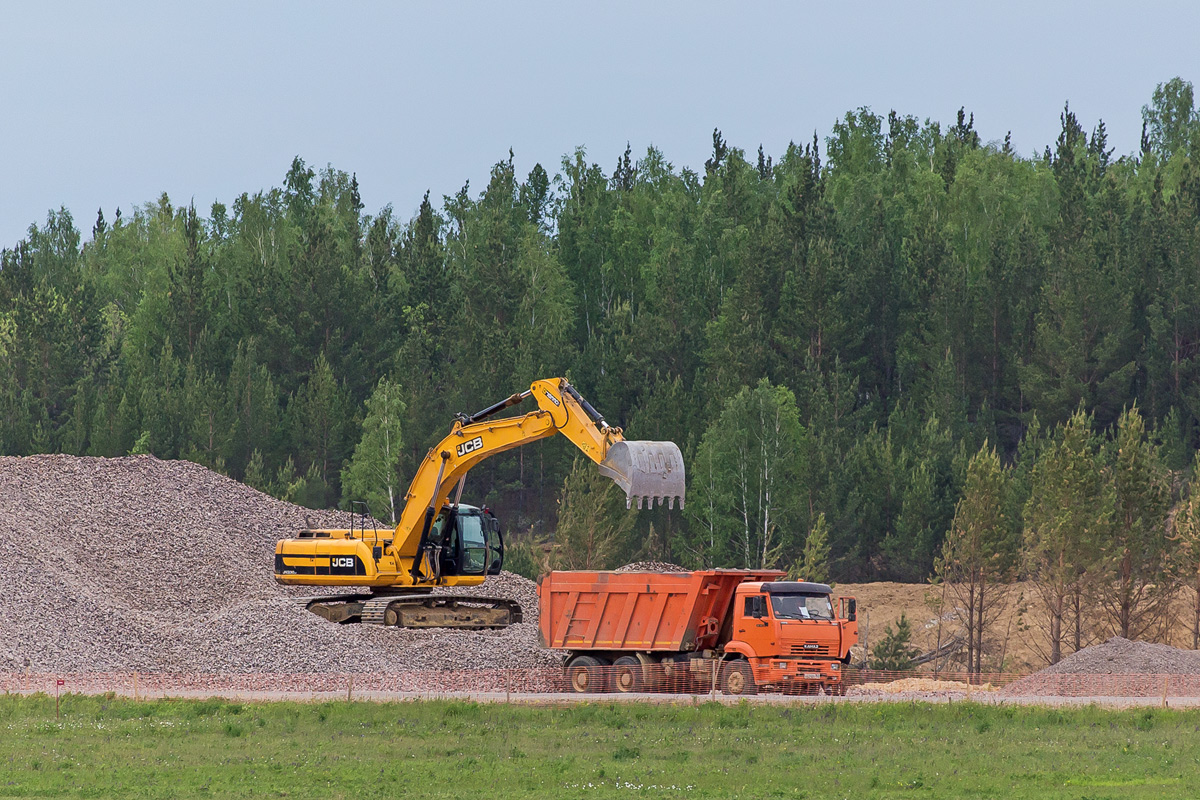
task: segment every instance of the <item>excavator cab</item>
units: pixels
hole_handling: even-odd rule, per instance
[[[432,525],[427,546],[429,561],[436,564],[439,577],[497,575],[502,568],[504,547],[498,520],[489,509],[465,505],[453,506],[444,506]]]

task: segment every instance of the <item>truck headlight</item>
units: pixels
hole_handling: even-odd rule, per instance
[[[831,671],[840,671],[840,663],[835,661],[831,663],[830,667]]]

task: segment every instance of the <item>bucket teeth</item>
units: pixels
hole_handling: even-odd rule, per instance
[[[684,507],[685,473],[680,448],[672,442],[638,441],[620,441],[611,446],[605,459],[599,466],[601,472],[612,479],[626,492],[628,509],[636,499],[638,510],[666,502],[669,509],[674,507],[674,502],[678,498],[680,510]]]

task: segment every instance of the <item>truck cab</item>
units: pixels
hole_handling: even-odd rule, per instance
[[[856,603],[854,598],[842,598],[840,617],[835,611],[831,587],[825,584],[795,581],[745,582],[737,587],[730,619],[731,627],[724,649],[725,657],[741,657],[753,675],[741,675],[741,680],[752,677],[755,686],[790,684],[802,687],[841,686],[841,668],[849,662],[850,649],[857,641]]]

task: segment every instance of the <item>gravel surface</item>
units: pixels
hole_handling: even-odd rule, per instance
[[[349,527],[349,513],[313,511],[282,502],[188,461],[162,461],[148,456],[108,459],[51,455],[0,459],[0,670],[66,671],[271,672],[395,672],[407,669],[517,668],[557,664],[556,657],[537,648],[536,584],[507,572],[465,592],[518,599],[526,622],[497,632],[409,631],[334,624],[290,604],[290,597],[324,593],[320,587],[281,587],[272,578],[274,543],[306,526]]]
[[[886,695],[913,692],[954,692],[958,693],[995,691],[991,683],[972,685],[963,682],[923,678],[905,678],[883,683],[868,683],[849,687],[847,691],[848,695]]]

